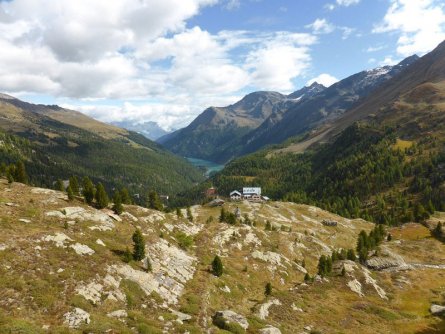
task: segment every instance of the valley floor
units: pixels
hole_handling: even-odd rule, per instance
[[[443,305],[445,298],[445,245],[432,237],[430,231],[422,225],[412,224],[390,229],[392,240],[383,242],[374,261],[376,271],[351,261],[335,262],[332,276],[304,284],[304,274],[316,275],[319,256],[342,248],[354,248],[360,230],[370,231],[375,225],[363,220],[346,219],[314,207],[283,202],[255,203],[226,203],[224,209],[233,213],[237,207],[254,222],[253,226],[241,224],[232,226],[218,221],[220,208],[192,206],[193,222],[177,217],[176,213],[165,213],[134,206],[125,206],[125,212],[118,217],[109,210],[96,210],[77,200],[69,202],[63,193],[0,180],[0,333],[229,333],[214,326],[211,319],[217,311],[234,311],[239,325],[232,328],[233,332],[264,333],[445,333],[444,322],[430,314],[431,304]],[[136,228],[140,228],[146,240],[146,253],[152,265],[152,271],[146,271],[146,261],[125,263],[122,258],[127,247],[132,248],[131,237]],[[224,266],[223,276],[215,277],[210,271],[210,264],[216,254],[220,256]],[[264,290],[267,282],[272,283],[272,296],[265,297]],[[322,220],[336,220],[337,227],[323,226]],[[271,222],[275,230],[265,231],[266,220]],[[443,219],[438,213],[434,219]]]

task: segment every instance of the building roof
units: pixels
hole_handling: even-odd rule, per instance
[[[237,195],[241,196],[241,193],[239,191],[235,190],[231,192],[230,195],[231,196],[236,194]]]

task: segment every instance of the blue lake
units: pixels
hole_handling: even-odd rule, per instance
[[[224,165],[218,164],[217,163],[201,159],[193,158],[188,157],[190,158],[186,158],[188,161],[196,167],[200,168],[205,169],[205,175],[208,176],[213,173],[221,171],[224,167]]]

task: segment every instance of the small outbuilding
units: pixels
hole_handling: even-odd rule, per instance
[[[230,193],[230,199],[233,201],[240,201],[242,199],[242,195],[239,191],[235,190]]]

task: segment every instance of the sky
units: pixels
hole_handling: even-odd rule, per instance
[[[234,103],[251,91],[266,90],[290,93],[315,81],[328,86],[348,76],[363,70],[396,63],[413,54],[424,55],[445,39],[445,2],[438,0],[221,0],[0,0],[0,91],[32,103],[53,104],[80,111],[102,121],[129,121],[135,124],[153,120],[168,131],[186,126],[208,106],[224,106]]]

